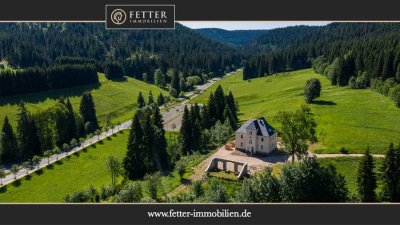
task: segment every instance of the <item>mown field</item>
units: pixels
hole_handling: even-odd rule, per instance
[[[105,139],[103,143],[99,143],[61,160],[42,170],[42,173],[33,173],[29,178],[25,177],[15,184],[9,184],[0,192],[0,202],[63,202],[65,194],[70,194],[77,191],[85,189],[92,185],[98,189],[103,185],[107,185],[111,183],[111,177],[106,171],[105,161],[111,154],[121,161],[125,155],[128,136],[129,131],[125,130],[122,134],[118,134],[109,138],[111,139]]]
[[[85,190],[91,185],[98,189],[103,185],[107,185],[111,184],[111,177],[106,171],[106,160],[111,155],[122,161],[126,153],[126,148],[129,131],[126,130],[121,133],[106,139],[102,142],[88,148],[61,160],[42,170],[42,171],[21,179],[0,189],[0,203],[27,202],[37,203],[44,202],[48,203],[57,202],[64,202],[65,195],[74,193],[75,191]],[[161,179],[162,189],[160,189],[159,198],[175,189],[181,182],[179,175],[176,171],[172,171],[168,174],[164,174]],[[193,172],[193,167],[208,157],[210,153],[194,154],[187,157],[186,171],[182,178],[187,179]],[[144,197],[148,196],[146,189],[146,181],[143,180],[139,181],[142,185]],[[166,132],[167,141],[172,136],[178,135],[172,132]],[[122,176],[118,179],[122,180]]]
[[[314,73],[312,69],[306,69],[288,73],[284,73],[263,78],[252,79],[247,81],[243,81],[241,71],[218,82],[193,101],[202,103],[206,102],[210,92],[215,90],[219,83],[225,91],[232,91],[240,107],[240,120],[243,122],[249,119],[264,116],[273,126],[278,127],[273,118],[279,110],[294,110],[305,104],[303,95],[304,85],[307,80],[316,77],[322,82],[322,96],[310,106],[318,124],[317,132],[320,142],[310,147],[316,153],[338,153],[342,147],[348,149],[350,153],[363,153],[369,145],[372,153],[384,153],[390,142],[398,143],[400,139],[400,127],[398,123],[400,119],[400,111],[389,98],[370,90],[358,90],[341,87],[331,86],[329,80],[323,76]]]
[[[356,195],[357,193],[357,170],[359,163],[361,159],[360,157],[340,157],[336,158],[322,158],[317,160],[324,166],[331,164],[336,168],[337,172],[345,177],[346,182],[348,189],[351,194]],[[377,178],[379,179],[380,169],[382,165],[383,161],[383,158],[374,158],[375,170],[374,170],[377,175]],[[377,192],[381,191],[380,190],[380,186],[379,188],[381,182],[378,179],[378,185]]]
[[[118,80],[107,80],[103,74],[99,74],[100,83],[99,84],[76,87],[35,93],[5,97],[0,97],[0,126],[2,126],[3,120],[6,115],[9,117],[10,121],[15,129],[16,120],[18,111],[17,104],[23,101],[26,103],[28,109],[33,113],[46,109],[54,105],[61,96],[70,98],[72,104],[75,111],[79,112],[79,104],[82,93],[86,91],[91,91],[96,107],[98,120],[101,125],[109,113],[113,123],[124,122],[132,118],[139,92],[142,91],[146,99],[150,91],[151,90],[156,99],[161,91],[166,96],[167,92],[153,85],[128,77]]]

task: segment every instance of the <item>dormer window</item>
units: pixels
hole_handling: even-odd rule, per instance
[[[264,141],[264,138],[261,138],[261,141]]]

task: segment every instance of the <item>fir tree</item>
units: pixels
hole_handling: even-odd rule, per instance
[[[191,148],[192,136],[192,132],[191,123],[189,115],[189,111],[187,107],[185,105],[184,112],[182,119],[182,124],[180,130],[180,139],[183,153],[186,154],[190,152]]]
[[[368,148],[360,163],[358,169],[357,181],[359,198],[360,198],[360,201],[365,202],[372,202],[376,201],[376,195],[375,190],[377,186],[376,176],[374,172],[374,167],[373,158],[370,154]]]
[[[123,164],[127,177],[132,180],[143,178],[147,171],[143,161],[143,158],[145,154],[145,150],[142,142],[143,138],[143,131],[140,124],[140,117],[137,111],[133,119],[129,135],[127,147],[127,152],[125,157],[123,161]]]
[[[216,107],[216,113],[217,113],[216,117],[216,121],[221,120],[219,121],[224,122],[225,117],[224,117],[223,113],[226,105],[224,92],[221,86],[219,85],[214,93],[214,99]]]
[[[35,122],[33,118],[26,108],[23,102],[19,106],[19,112],[17,118],[17,134],[18,132],[17,140],[20,152],[20,160],[26,160],[30,158],[34,155],[39,155],[41,152],[40,143]]]
[[[92,133],[99,128],[97,119],[96,115],[96,111],[92,96],[90,92],[85,92],[82,96],[80,103],[80,111],[82,118],[83,122],[85,125],[85,130],[87,134]]]
[[[74,113],[72,105],[69,99],[70,98],[68,98],[65,104],[66,107],[68,111],[68,133],[72,140],[72,138],[76,138],[78,137],[77,132],[77,123],[75,117],[75,113]]]
[[[156,149],[156,156],[157,162],[156,162],[161,168],[158,169],[165,169],[168,163],[167,146],[167,142],[165,136],[165,131],[163,125],[163,121],[162,116],[158,107],[154,107],[153,112],[152,121],[155,127],[154,132],[154,141],[153,145]]]
[[[165,101],[164,97],[162,93],[160,93],[157,99],[157,104],[159,107],[165,104]]]
[[[399,202],[400,200],[400,158],[399,152],[395,150],[393,143],[391,143],[384,159],[384,162],[381,168],[383,179],[383,185],[382,189],[383,193],[382,200],[386,201],[395,202]]]
[[[1,136],[0,138],[1,144],[0,158],[0,162],[5,163],[12,163],[16,162],[19,157],[18,153],[18,149],[16,137],[15,137],[12,126],[9,122],[8,117],[6,116],[3,124]]]
[[[137,104],[138,108],[143,108],[146,104],[141,91],[140,93],[139,91],[139,94],[137,100]]]
[[[180,81],[178,73],[174,72],[172,75],[171,80],[171,88],[175,89],[177,92],[177,96],[173,96],[175,97],[179,96],[180,90]]]
[[[154,98],[152,93],[150,90],[148,98],[148,103],[147,104],[151,106],[151,105],[155,103],[154,100]]]

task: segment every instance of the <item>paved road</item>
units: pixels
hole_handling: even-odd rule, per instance
[[[52,155],[49,159],[43,158],[36,168],[32,169],[28,169],[22,168],[20,170],[16,175],[12,174],[9,170],[4,170],[7,174],[5,178],[1,179],[3,185],[9,184],[16,180],[24,177],[34,172],[68,156],[69,155],[79,151],[99,141],[104,139],[121,130],[129,129],[131,125],[131,120],[122,123],[115,128],[111,130],[111,129],[98,135],[86,140],[79,146],[70,149],[59,154]],[[195,90],[186,94],[185,99],[178,105],[162,113],[163,114],[164,126],[167,130],[175,130],[180,128],[172,129],[170,121],[179,121],[183,112],[184,107],[186,106],[189,100],[198,96],[198,94],[204,91],[211,86],[216,82],[223,78],[214,78],[207,83],[202,85],[196,86]],[[234,72],[226,74],[226,76],[232,75]],[[163,105],[160,110],[164,108]]]

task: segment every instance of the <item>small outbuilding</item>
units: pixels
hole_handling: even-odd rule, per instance
[[[274,128],[266,121],[264,117],[261,118],[249,120],[239,128],[236,132],[236,149],[244,151],[250,154],[260,154],[267,155],[271,153],[277,149],[277,135]]]

